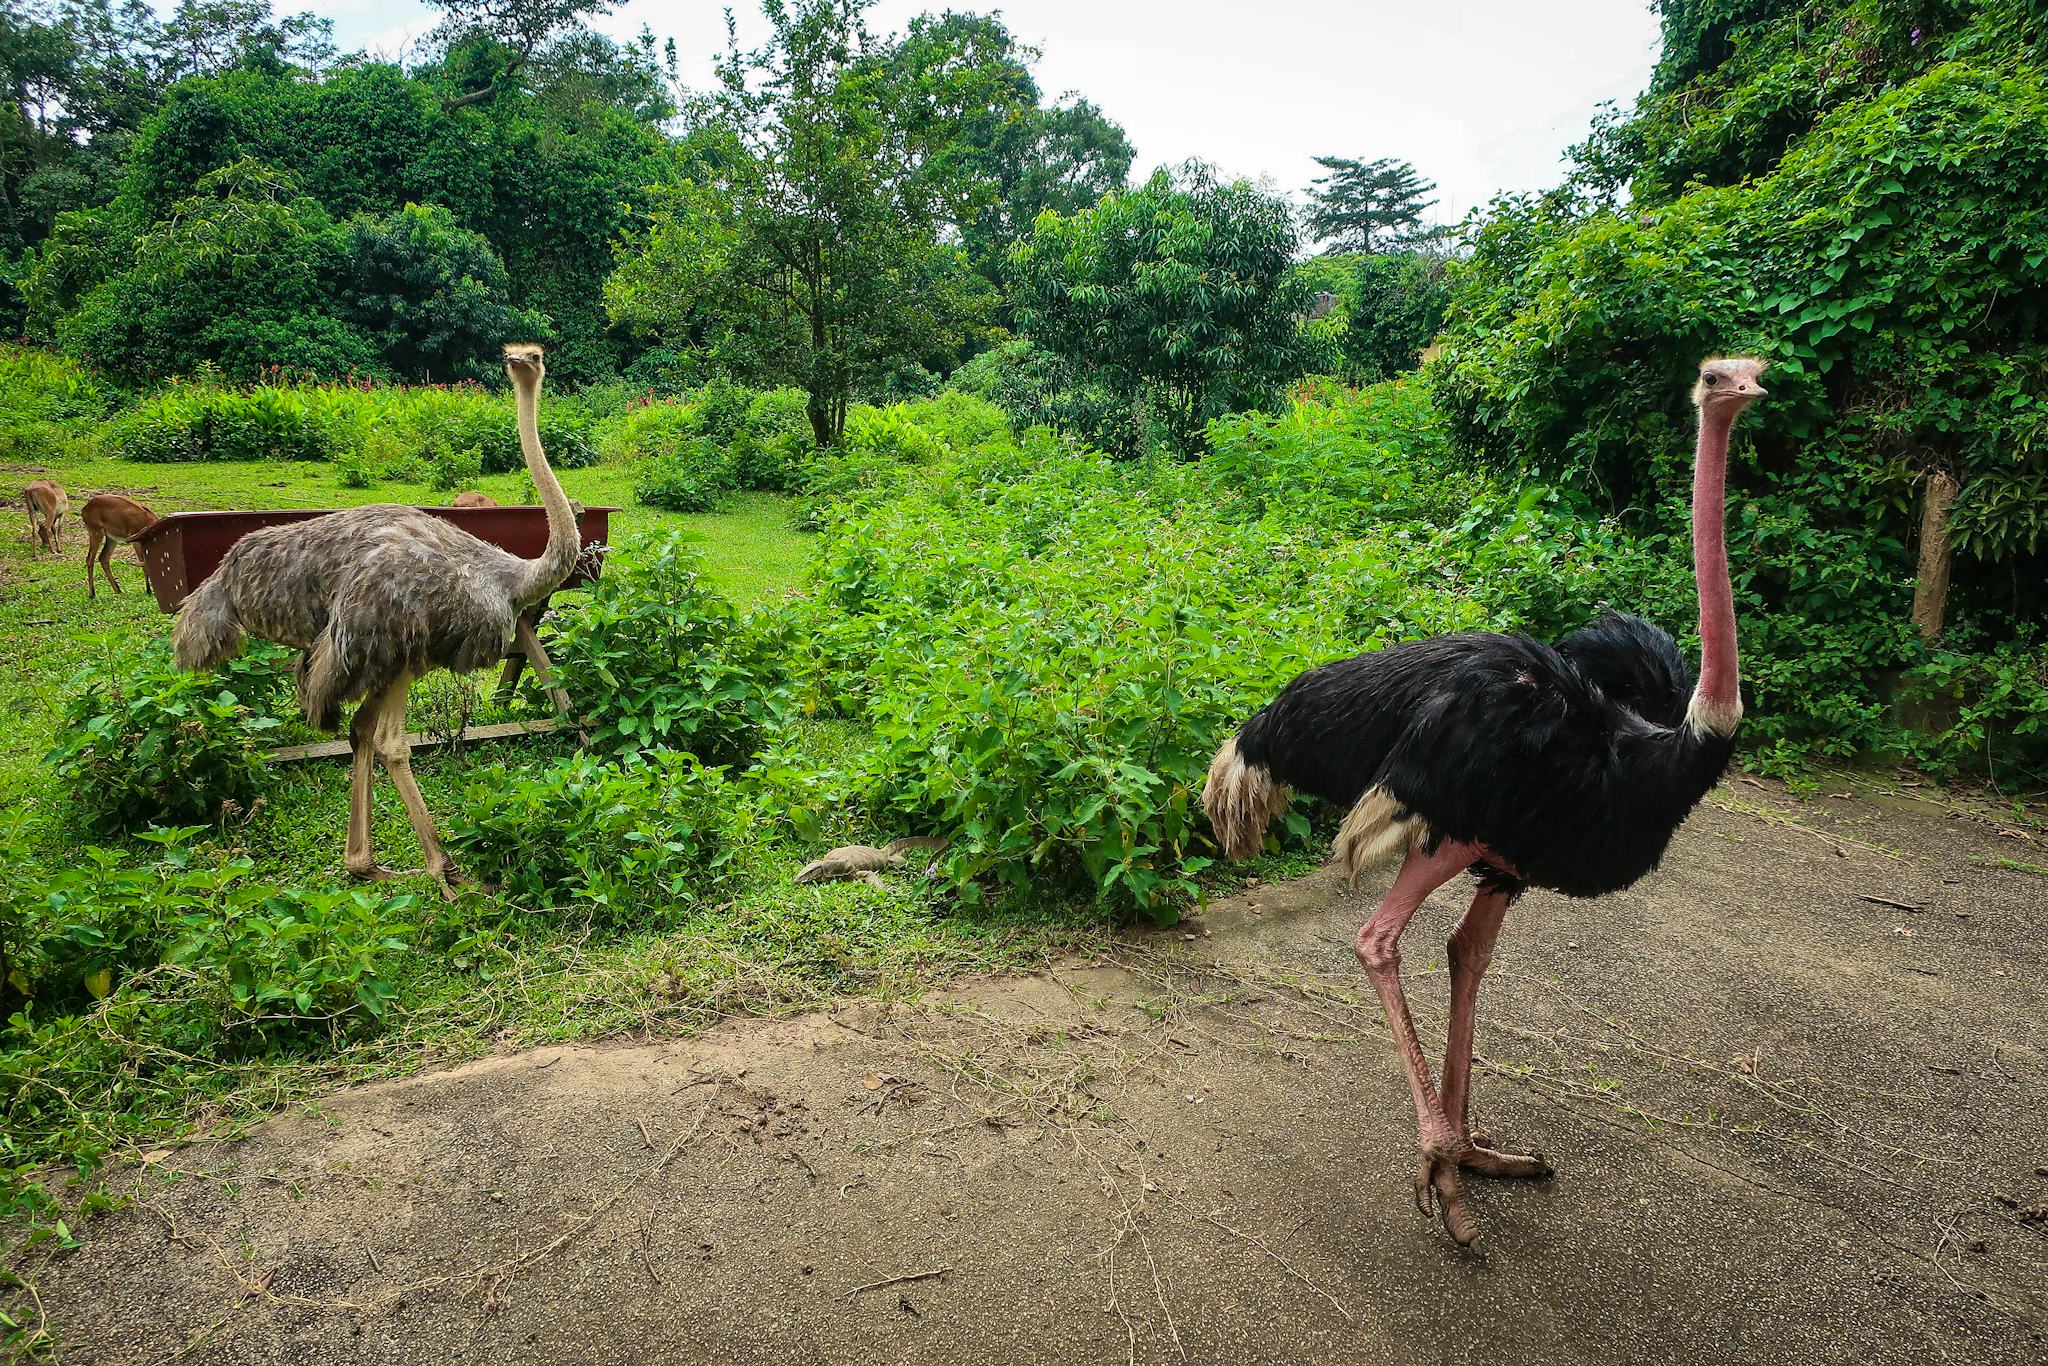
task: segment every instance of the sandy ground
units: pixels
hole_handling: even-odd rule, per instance
[[[1413,1119],[1377,1007],[1348,946],[1379,885],[1353,895],[1327,876],[1251,890],[1191,922],[1040,977],[971,982],[912,1004],[861,1003],[798,1020],[732,1022],[690,1042],[543,1049],[343,1094],[234,1143],[184,1147],[141,1178],[133,1206],[95,1223],[90,1245],[40,1277],[43,1304],[71,1362],[1567,1362],[2048,1361],[2047,879],[1995,861],[2048,862],[2048,851],[1999,831],[1996,816],[1876,795],[1801,804],[1741,780],[1714,794],[1652,880],[1597,903],[1531,893],[1514,909],[1480,1003],[1475,1112],[1501,1138],[1541,1147],[1561,1173],[1548,1184],[1473,1183],[1481,1242],[1464,1252],[1412,1207]],[[1447,888],[1409,931],[1410,991],[1426,1035],[1441,1037],[1446,983],[1440,944],[1463,899]]]

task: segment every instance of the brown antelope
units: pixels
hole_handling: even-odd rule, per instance
[[[482,492],[470,490],[456,494],[450,505],[458,508],[484,508],[501,506],[497,500]]]
[[[100,494],[88,499],[81,509],[80,519],[88,535],[86,569],[89,598],[96,598],[93,568],[96,559],[113,592],[121,592],[111,569],[111,557],[116,546],[130,542],[158,520],[155,514],[135,500],[116,494]]]
[[[39,480],[29,483],[22,492],[28,515],[32,541],[51,553],[60,552],[62,522],[68,510],[68,498],[64,489],[54,481]]]

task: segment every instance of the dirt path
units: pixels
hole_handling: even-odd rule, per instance
[[[2048,1355],[2048,1178],[2048,879],[1993,862],[2048,859],[1987,823],[1908,803],[1823,800],[1809,809],[1740,782],[1714,796],[1653,880],[1593,904],[1533,893],[1516,907],[1481,1001],[1476,1109],[1496,1134],[1542,1147],[1562,1173],[1542,1187],[1475,1182],[1482,1241],[1463,1253],[1411,1207],[1412,1119],[1378,1012],[1347,947],[1369,901],[1322,876],[1223,902],[1182,933],[1136,937],[1110,955],[1041,978],[977,982],[920,1001],[778,1022],[734,1022],[690,1043],[539,1050],[336,1096],[317,1113],[276,1119],[243,1143],[184,1149],[40,1288],[69,1362],[1333,1362],[2028,1361]],[[1446,990],[1439,944],[1458,907],[1447,892],[1426,908],[1407,939],[1412,993],[1427,1033],[1440,1037]]]

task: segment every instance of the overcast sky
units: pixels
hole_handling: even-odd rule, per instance
[[[1084,0],[1014,0],[996,7],[1019,38],[1043,50],[1037,76],[1047,93],[1080,92],[1124,127],[1138,153],[1137,174],[1195,156],[1294,194],[1319,172],[1314,155],[1406,157],[1440,186],[1437,217],[1452,222],[1500,190],[1542,189],[1558,182],[1564,149],[1582,138],[1600,101],[1631,102],[1645,85],[1656,54],[1657,27],[1646,0],[1579,0],[1567,6],[1530,0]],[[722,5],[701,0],[629,0],[597,25],[620,37],[646,26],[676,41],[685,83],[706,86],[725,32]],[[279,10],[315,9],[331,18],[340,47],[396,55],[434,21],[419,0],[279,0]],[[881,0],[871,26],[892,31],[917,11],[945,9],[950,1]],[[755,2],[735,4],[744,37],[762,28]],[[950,0],[955,9],[986,9],[970,0]]]

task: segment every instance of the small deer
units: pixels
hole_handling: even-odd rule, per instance
[[[27,484],[22,494],[28,515],[32,541],[51,553],[60,552],[62,522],[68,510],[68,498],[64,489],[54,481],[38,480]]]
[[[157,516],[137,501],[118,494],[100,494],[88,499],[81,509],[80,519],[88,534],[86,570],[89,599],[96,599],[93,569],[95,559],[113,591],[118,594],[121,590],[111,570],[111,557],[116,546],[130,542],[158,520]]]
[[[479,491],[470,490],[457,493],[451,502],[451,506],[458,508],[487,508],[500,506],[499,501]]]

